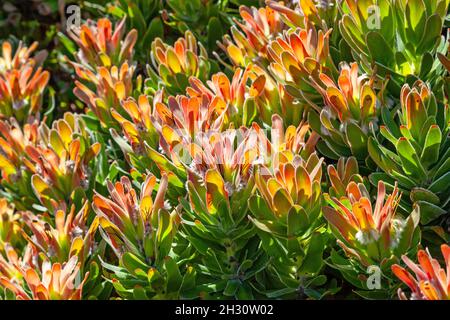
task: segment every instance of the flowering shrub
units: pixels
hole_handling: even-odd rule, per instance
[[[200,0],[135,1],[106,0],[81,7],[80,23],[49,9],[47,18],[56,23],[41,33],[24,30],[28,16],[15,21],[17,28],[0,27],[0,299],[40,300],[91,299],[266,299],[442,299],[449,299],[450,185],[450,64],[448,22],[449,0],[236,1]],[[41,13],[54,1],[39,0]]]

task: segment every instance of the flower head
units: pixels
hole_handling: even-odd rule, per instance
[[[347,186],[347,195],[340,198],[328,198],[328,202],[332,207],[323,207],[324,215],[331,225],[338,239],[338,244],[343,248],[347,255],[359,261],[362,265],[367,266],[377,263],[383,264],[400,253],[405,253],[412,247],[414,234],[419,222],[419,214],[417,209],[405,220],[395,215],[400,200],[400,196],[397,185],[389,196],[385,200],[386,188],[383,182],[378,182],[378,192],[375,205],[373,208],[368,191],[362,183],[358,184],[352,181]]]
[[[428,250],[419,250],[417,257],[419,264],[416,264],[406,256],[401,256],[404,262],[414,274],[413,275],[406,269],[396,264],[391,267],[394,274],[404,283],[410,288],[411,292],[410,300],[450,300],[450,248],[446,243],[440,246],[445,261],[446,269],[442,268],[437,260],[432,258]],[[406,300],[407,298],[406,294],[399,288],[398,294],[400,299]]]

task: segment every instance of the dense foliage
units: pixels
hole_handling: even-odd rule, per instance
[[[450,299],[450,62],[448,16],[450,0],[287,0],[283,2],[255,0],[37,0],[1,2],[0,22],[0,299]]]

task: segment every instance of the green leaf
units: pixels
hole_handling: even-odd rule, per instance
[[[122,256],[122,263],[126,269],[130,271],[131,273],[135,274],[136,269],[138,269],[147,270],[149,267],[137,257],[133,254],[129,252],[125,252]]]
[[[287,218],[287,236],[290,237],[297,235],[307,229],[309,225],[309,221],[308,216],[305,210],[301,207],[297,206],[294,206],[289,210]]]
[[[435,61],[433,57],[429,52],[425,52],[422,57],[420,71],[419,75],[421,79],[426,79],[427,76],[432,69],[433,65]],[[433,113],[428,113],[431,114]]]
[[[178,292],[180,288],[183,281],[183,279],[180,272],[175,260],[170,257],[166,257],[164,261],[165,270],[167,271],[167,293],[169,293]]]
[[[359,126],[353,123],[348,123],[346,127],[346,136],[353,154],[355,156],[359,159],[365,158],[367,154],[367,135],[363,132]]]
[[[134,288],[133,293],[133,299],[136,300],[148,300],[148,296],[146,294],[145,289],[139,286],[138,286]]]
[[[317,143],[316,148],[320,154],[334,160],[338,160],[340,156],[326,144],[326,142],[322,140],[321,140]]]
[[[417,184],[415,181],[406,175],[405,175],[394,170],[391,170],[390,173],[391,177],[398,181],[401,187],[402,186],[407,189],[410,189],[416,186]],[[404,192],[406,196],[407,193],[408,192]]]
[[[383,181],[386,184],[387,190],[391,190],[392,191],[394,189],[395,181],[393,178],[385,173],[381,172],[375,172],[369,175],[369,179],[371,183],[373,186],[377,186],[379,181]]]
[[[148,283],[150,284],[152,289],[155,291],[159,291],[163,290],[163,287],[165,283],[165,279],[164,279],[159,271],[155,268],[151,268],[148,270],[147,277]]]
[[[423,0],[410,0],[406,2],[405,14],[407,25],[406,32],[408,39],[411,43],[419,43],[420,39],[422,36],[423,31],[425,27],[426,20],[426,9],[425,4]]]
[[[256,195],[253,195],[249,198],[248,205],[251,212],[256,218],[264,220],[269,220],[273,219],[273,214],[271,210],[268,206],[265,200],[261,197]]]
[[[441,165],[436,166],[436,171],[433,177],[433,180],[437,180],[440,177],[444,175],[448,172],[450,171],[450,157],[446,157],[445,153],[442,159],[447,159]],[[450,149],[449,150],[450,152]],[[450,156],[450,153],[449,154]]]
[[[169,213],[164,209],[160,209],[158,213],[158,220],[157,241],[159,249],[159,255],[163,257],[169,254],[170,250],[172,246],[173,234],[173,222],[171,217]]]
[[[243,285],[239,287],[239,288],[236,294],[236,298],[239,300],[253,300],[255,299],[253,295],[251,287],[247,283],[243,283]]]
[[[132,2],[128,2],[128,14],[130,18],[132,26],[137,29],[141,37],[144,33],[144,30],[146,30],[146,22],[140,10],[136,4]]]
[[[415,202],[420,201],[425,201],[431,203],[435,205],[439,205],[440,204],[440,200],[438,196],[434,193],[426,189],[418,187],[412,189],[410,195],[411,201]]]
[[[415,177],[418,179],[424,179],[427,175],[424,168],[422,166],[416,152],[414,148],[411,144],[407,139],[402,137],[398,141],[396,146],[398,154],[400,157],[403,167],[403,169],[406,173]]]
[[[180,292],[184,292],[195,288],[196,272],[195,268],[194,268],[190,266],[189,267],[188,266],[184,275],[182,283],[180,288]]]
[[[439,158],[439,152],[441,144],[442,138],[442,134],[440,128],[436,125],[432,125],[429,129],[425,139],[424,147],[421,155],[421,159],[422,165],[426,168],[433,164],[437,162]]]
[[[381,109],[381,114],[383,122],[389,130],[394,136],[395,137],[400,137],[401,133],[399,127],[395,121],[393,115],[388,107],[384,106]]]
[[[252,122],[257,118],[258,112],[254,98],[247,98],[244,103],[243,110],[243,116],[242,121],[244,126],[250,126]]]
[[[383,153],[379,146],[378,141],[376,141],[373,137],[369,137],[368,144],[368,151],[370,156],[377,166],[381,168],[383,171],[388,172],[395,167],[388,159]]]
[[[380,126],[380,131],[381,135],[385,138],[391,143],[395,146],[397,143],[397,141],[398,139],[394,137],[394,135],[388,130],[386,126]]]
[[[123,175],[127,174],[127,172],[121,169],[117,161],[113,161],[115,162],[112,162],[109,168],[108,173],[108,177],[107,179],[111,181],[114,181],[115,178],[120,171]]]
[[[214,244],[211,242],[204,239],[200,239],[196,237],[192,236],[188,236],[187,238],[192,245],[200,254],[205,255],[208,251],[209,248],[214,247]]]
[[[412,241],[413,241],[415,232],[420,232],[417,227],[420,221],[420,207],[416,206],[407,219],[401,232],[399,239],[398,244],[394,251],[396,255],[401,256],[405,252],[406,252],[415,245]]]
[[[435,116],[429,116],[426,120],[422,126],[422,128],[420,131],[420,135],[418,141],[416,141],[418,144],[417,149],[420,150],[424,148],[425,142],[426,137],[431,126],[435,125],[436,124],[436,120]],[[429,106],[427,112],[431,111],[430,110],[430,107]]]
[[[449,189],[450,185],[450,172],[448,172],[442,176],[431,184],[428,189],[433,192],[436,193],[444,192]]]
[[[380,33],[373,31],[369,31],[366,36],[366,43],[370,53],[372,60],[377,62],[387,67],[389,67],[395,64],[395,58],[393,50],[386,42],[382,35]]]
[[[303,262],[301,267],[301,271],[305,273],[311,273],[313,274],[319,272],[323,264],[322,260],[322,256],[325,245],[325,242],[322,234],[315,232],[312,236],[309,245],[306,256]]]
[[[224,291],[223,292],[224,295],[227,296],[234,296],[242,284],[241,281],[232,279],[228,281]]]
[[[244,273],[248,270],[253,266],[253,261],[249,259],[243,261],[240,265],[238,269],[238,273]]]
[[[442,28],[442,19],[438,14],[434,14],[427,19],[425,29],[424,29],[422,38],[417,49],[417,54],[421,54],[425,52],[430,51],[437,47],[440,41]]]
[[[347,43],[351,48],[359,53],[364,52],[363,48],[367,47],[366,46],[366,42],[359,28],[355,23],[353,19],[347,14],[345,14],[339,23],[339,29],[342,36]]]
[[[272,234],[273,233],[271,229],[265,224],[258,220],[251,217],[249,217],[249,218],[259,230],[266,232],[270,234]]]
[[[268,291],[265,293],[268,299],[274,299],[282,297],[296,292],[297,290],[297,288],[292,288],[288,287],[286,288],[270,291]]]
[[[150,23],[150,24],[145,34],[142,38],[142,46],[143,50],[150,50],[151,44],[153,40],[157,38],[161,38],[162,39],[164,35],[164,28],[163,23],[159,17],[155,17]]]
[[[14,292],[9,289],[6,288],[4,291],[4,296],[5,300],[16,300],[16,296]],[[0,301],[1,299],[1,294],[0,296]]]
[[[70,60],[74,61],[75,59],[74,53],[76,53],[78,48],[77,47],[73,41],[63,33],[62,32],[58,32],[57,35],[58,39],[63,45],[66,49],[69,55],[70,54],[71,55]]]
[[[214,50],[217,46],[216,42],[221,40],[223,36],[223,30],[222,23],[216,17],[212,17],[209,21],[209,22],[207,26],[207,34],[208,32],[207,41],[209,50]]]
[[[258,236],[261,240],[261,244],[263,248],[269,256],[278,257],[282,256],[283,257],[287,255],[287,251],[283,245],[282,246],[281,241],[266,231],[259,231],[258,229]]]
[[[351,265],[349,260],[348,259],[341,256],[333,249],[332,249],[330,257],[331,261],[331,263],[326,263],[328,264],[334,268],[338,269],[346,280],[353,285],[358,288],[362,288],[366,287],[362,283],[360,279],[358,279],[358,275],[357,271],[355,271],[353,266]]]
[[[419,201],[415,203],[419,206],[420,210],[421,220],[420,218],[421,224],[425,225],[433,221],[442,215],[446,214],[448,212],[447,211],[433,204],[423,201]]]

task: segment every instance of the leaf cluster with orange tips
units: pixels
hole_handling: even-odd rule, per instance
[[[224,51],[226,51],[232,63],[236,66],[245,67],[250,62],[258,61],[263,64],[268,64],[268,56],[267,47],[270,42],[275,36],[286,28],[286,26],[278,12],[269,7],[257,8],[249,8],[245,6],[241,6],[239,11],[243,21],[242,23],[236,20],[236,26],[232,26],[230,30],[231,35],[225,35],[223,44],[221,45]]]
[[[39,118],[43,101],[43,97],[44,91],[48,83],[50,76],[49,72],[44,70],[38,66],[46,56],[46,52],[41,52],[32,58],[32,54],[36,49],[38,45],[35,41],[31,47],[26,47],[20,42],[13,55],[13,50],[12,45],[6,41],[2,45],[2,57],[0,57],[0,110],[2,119],[6,119],[13,117],[22,124]]]
[[[113,28],[112,22],[108,19],[100,19],[95,23],[91,21],[81,26],[79,30],[70,27],[69,34],[79,48],[77,55],[78,63],[87,68],[95,72],[97,67],[108,67],[121,65],[125,62],[132,63],[133,53],[133,49],[136,43],[138,35],[136,30],[132,30],[124,37],[126,29],[125,19],[123,19]]]
[[[0,65],[0,299],[311,299],[345,298],[384,299],[449,299],[450,183],[449,34],[443,31],[450,0],[322,1],[246,1],[249,6],[238,6],[235,1],[105,1],[106,18],[93,15],[77,27],[57,33],[66,50],[60,53],[57,43],[45,62],[36,42],[29,47],[4,40]],[[371,5],[379,5],[382,24],[373,30],[368,10]],[[61,78],[64,86],[74,94],[57,97]],[[64,105],[52,101],[71,101]]]
[[[41,137],[43,144],[35,146],[27,146],[26,152],[30,159],[36,166],[36,171],[31,178],[31,185],[36,196],[45,207],[56,209],[65,204],[65,199],[69,197],[75,190],[88,190],[91,180],[92,171],[88,164],[100,153],[101,145],[97,142],[91,144],[91,142],[83,122],[78,116],[71,113],[66,113],[63,119],[60,119],[54,122],[51,129],[44,125],[41,127],[42,133]]]
[[[394,189],[384,202],[386,190],[384,183],[380,181],[378,185],[378,192],[375,207],[372,207],[368,192],[363,184],[349,183],[347,187],[347,197],[329,199],[330,207],[324,207],[324,216],[338,234],[338,244],[350,255],[354,255],[365,267],[379,262],[382,268],[391,259],[397,257],[399,252],[405,252],[414,247],[417,240],[417,228],[419,221],[419,211],[413,212],[406,221],[396,217],[396,212],[399,201],[398,187]]]
[[[62,265],[61,263],[52,263],[48,261],[44,261],[39,269],[30,266],[26,267],[20,266],[20,262],[17,255],[12,248],[8,248],[8,261],[5,265],[13,269],[20,277],[20,283],[4,276],[0,276],[0,282],[2,286],[14,294],[15,298],[19,300],[80,300],[82,296],[82,290],[83,286],[86,281],[89,274],[85,274],[80,283],[76,283],[80,276],[80,263],[77,263],[77,257],[75,256]],[[0,260],[1,268],[4,267],[5,261]]]
[[[98,67],[97,72],[99,73],[94,73],[88,70],[84,70],[76,66],[75,70],[81,81],[76,81],[75,86],[74,93],[82,102],[86,104],[104,127],[117,125],[116,124],[112,115],[113,110],[123,113],[121,106],[125,98],[132,96],[135,85],[139,86],[140,78],[135,82],[134,77],[135,66],[129,66],[128,62],[124,62],[120,67],[113,66],[109,69],[105,67]],[[82,83],[85,79],[86,84]]]
[[[159,38],[155,39],[152,44],[151,55],[153,67],[157,71],[153,71],[152,67],[148,66],[147,70],[151,78],[160,78],[161,85],[170,93],[178,93],[183,92],[188,84],[189,77],[193,76],[205,80],[209,77],[211,67],[206,50],[201,43],[197,43],[195,36],[188,30],[185,34],[184,38],[180,38],[174,43],[173,47],[166,44]]]

